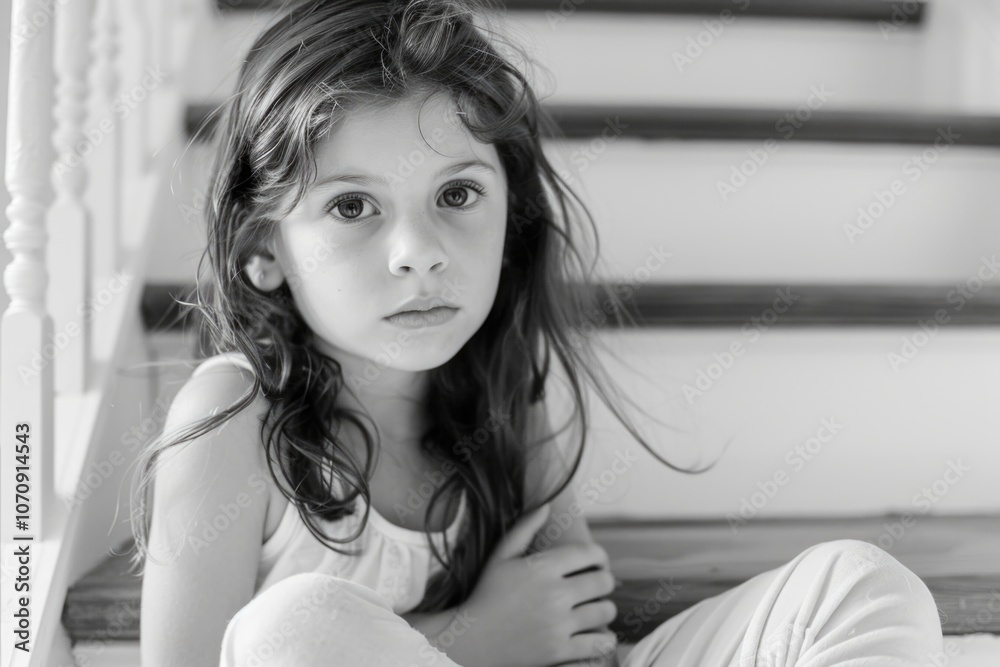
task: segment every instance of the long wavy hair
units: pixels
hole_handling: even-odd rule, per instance
[[[543,504],[563,491],[580,464],[589,424],[584,387],[586,381],[628,431],[660,461],[680,472],[699,472],[673,466],[649,447],[621,409],[623,399],[591,348],[594,326],[625,327],[633,320],[625,309],[634,287],[590,282],[597,262],[597,230],[588,209],[544,156],[540,136],[563,137],[554,121],[541,107],[527,79],[501,47],[529,62],[522,50],[489,27],[490,0],[419,0],[388,2],[365,0],[311,0],[291,3],[253,45],[240,71],[237,92],[217,112],[218,149],[206,207],[208,241],[189,306],[200,314],[202,346],[216,353],[239,350],[253,366],[254,386],[241,400],[167,440],[158,438],[140,455],[141,478],[133,523],[137,549],[133,565],[148,556],[145,494],[157,456],[168,448],[208,433],[262,395],[270,402],[260,433],[272,476],[282,475],[305,524],[315,537],[337,552],[360,534],[368,520],[367,509],[356,535],[337,541],[324,533],[322,523],[351,516],[358,493],[370,502],[368,480],[379,446],[377,435],[365,427],[366,416],[344,408],[337,400],[346,383],[338,361],[319,352],[286,283],[270,294],[257,291],[242,269],[252,255],[262,253],[278,222],[297,204],[316,174],[314,147],[353,109],[396,101],[427,92],[445,92],[459,106],[462,125],[479,141],[494,144],[506,173],[509,195],[503,266],[495,301],[484,324],[449,362],[430,371],[425,406],[429,426],[419,439],[422,450],[440,462],[450,461],[454,471],[430,498],[428,517],[445,497],[447,517],[455,513],[460,491],[467,495],[467,514],[456,544],[432,552],[443,567],[430,581],[416,611],[440,611],[467,600],[490,553],[516,520],[530,510],[524,484],[529,453],[574,424],[580,439],[571,470]],[[573,402],[571,420],[541,440],[530,426],[530,407],[543,400],[557,362]],[[357,425],[364,438],[368,464],[363,471],[337,434],[344,421]],[[595,259],[589,263],[581,250],[586,220],[593,234]],[[492,429],[482,429],[493,411],[509,416]],[[473,454],[460,444],[475,432],[480,445]],[[202,280],[205,261],[211,270]]]

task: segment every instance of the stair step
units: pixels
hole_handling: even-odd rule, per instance
[[[948,137],[955,146],[1000,147],[1000,117],[982,114],[898,111],[846,110],[813,110],[807,107],[795,109],[765,108],[731,108],[665,105],[545,104],[545,108],[552,114],[566,139],[587,139],[601,136],[612,121],[617,127],[627,127],[627,137],[656,140],[671,139],[700,140],[795,141],[876,144],[933,145],[944,128],[952,130],[955,136]],[[185,115],[185,126],[189,137],[202,141],[210,140],[218,117],[213,104],[188,104]]]
[[[669,284],[883,284],[950,285],[941,295],[975,275],[986,250],[1000,248],[1000,226],[990,223],[1000,206],[1000,149],[962,146],[939,150],[934,146],[779,141],[769,155],[764,142],[687,140],[649,141],[629,138],[627,129],[618,139],[605,145],[579,140],[544,145],[553,166],[584,199],[598,227],[602,260],[615,267],[612,275],[629,276],[649,259],[650,248],[665,248],[672,256],[652,277]],[[204,210],[212,145],[193,144],[174,186],[176,207],[167,207],[154,244],[161,250],[153,259],[148,280],[157,284],[193,281],[205,242]]]
[[[673,3],[674,10],[641,15],[626,11],[593,11],[599,8],[628,8],[628,2],[561,0],[557,10],[529,11],[530,0],[519,3],[497,21],[499,30],[524,48],[546,72],[533,70],[532,80],[539,98],[553,103],[617,103],[793,109],[807,100],[812,86],[823,84],[833,95],[823,102],[823,109],[958,111],[990,112],[997,109],[995,96],[989,92],[988,68],[973,69],[961,78],[953,72],[966,69],[965,62],[981,62],[993,52],[987,34],[964,22],[970,13],[963,3],[938,3],[932,16],[922,21],[922,6],[912,2],[877,3],[867,2],[740,2],[734,1]],[[236,92],[238,72],[255,38],[277,17],[270,11],[222,12],[196,45],[181,93],[189,102],[216,103]],[[809,16],[832,18],[834,14],[877,17],[869,12],[888,12],[889,18],[880,22],[808,20]],[[794,21],[768,18],[783,15]],[[988,12],[978,23],[988,22]]]
[[[945,634],[1000,633],[1000,615],[991,612],[1000,594],[1000,515],[950,516],[921,516],[914,525],[912,516],[890,515],[856,518],[755,519],[735,529],[725,520],[698,520],[642,521],[608,518],[589,520],[594,539],[608,551],[613,573],[624,582],[612,596],[620,614],[611,628],[622,632],[626,641],[633,644],[666,619],[703,600],[784,563],[812,544],[846,538],[863,540],[880,546],[925,581],[940,609]],[[68,589],[62,620],[73,641],[134,640],[139,637],[142,577],[128,573],[128,555],[109,557]],[[643,608],[651,621],[635,624],[636,608]],[[126,555],[133,545],[126,541],[115,552]],[[667,584],[670,594],[656,594]]]
[[[624,582],[614,595],[620,616],[611,627],[624,633],[627,642],[635,642],[660,623],[704,599],[717,595],[761,573],[782,565],[813,544],[836,539],[858,539],[880,546],[924,580],[936,600],[945,634],[1000,633],[1000,614],[980,612],[1000,604],[1000,516],[923,516],[916,519],[890,515],[859,518],[837,518],[751,519],[743,525],[714,520],[618,521],[608,517],[590,521],[594,537],[608,552],[614,572]],[[637,610],[644,610],[651,620],[636,629]],[[625,622],[632,612],[631,623]]]
[[[502,5],[509,11],[558,12],[589,12],[625,14],[691,15],[716,16],[727,10],[735,14],[758,17],[842,20],[872,22],[884,21],[889,22],[895,17],[903,16],[907,25],[916,26],[922,23],[927,2],[923,0],[911,0],[903,4],[897,0],[812,0],[805,2],[798,0],[755,0],[741,3],[734,0],[503,0]],[[254,11],[274,9],[281,5],[277,0],[217,0],[217,5],[221,11]]]
[[[942,128],[952,127],[961,136],[955,139],[955,145],[1000,147],[1000,117],[975,114],[856,110],[816,110],[802,111],[798,119],[795,115],[796,109],[599,105],[548,105],[566,138],[595,138],[607,127],[609,118],[628,125],[627,136],[649,139],[758,140],[818,141],[852,143],[933,144]],[[817,85],[817,96],[825,92]]]
[[[946,296],[954,286],[930,285],[815,285],[795,285],[796,303],[774,325],[779,326],[911,326],[921,321],[932,321],[939,310],[947,312],[949,325],[1000,325],[1000,287],[985,287],[959,309]],[[776,293],[788,285],[740,284],[674,284],[651,283],[643,285],[625,302],[637,327],[724,327],[741,326],[773,305]],[[188,293],[191,284],[146,284],[140,309],[146,331],[178,331],[194,325],[195,315],[182,313],[176,299]]]

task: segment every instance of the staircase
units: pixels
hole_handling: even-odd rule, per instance
[[[39,0],[14,0],[0,19],[0,29],[11,38],[0,63],[0,76],[10,94],[3,106],[6,158],[4,204],[6,215],[2,310],[0,431],[4,432],[0,574],[2,605],[0,665],[73,665],[72,638],[61,621],[68,588],[107,557],[109,547],[130,534],[127,523],[115,522],[121,484],[136,451],[120,448],[119,434],[147,408],[156,387],[141,370],[148,357],[140,310],[154,229],[165,223],[160,213],[169,207],[169,165],[178,156],[183,106],[176,72],[184,63],[191,33],[190,4],[150,1],[121,6],[110,0],[52,3]]]
[[[1000,202],[1000,7],[988,0],[885,1],[881,0],[585,0],[507,0],[507,23],[550,71],[534,81],[566,138],[547,142],[551,156],[592,209],[601,232],[602,280],[636,287],[630,306],[639,326],[622,333],[597,332],[616,354],[605,359],[627,393],[655,419],[636,419],[663,456],[682,466],[703,466],[731,443],[718,467],[705,475],[683,476],[656,463],[596,401],[592,447],[575,482],[601,489],[587,509],[594,535],[607,548],[616,574],[627,583],[615,593],[620,616],[613,628],[633,643],[665,618],[783,562],[815,542],[850,537],[878,544],[923,578],[938,601],[952,667],[985,667],[1000,659],[1000,495],[994,481],[1000,466],[994,377],[1000,377],[1000,265],[1000,228],[994,221]],[[171,176],[173,205],[149,234],[158,252],[143,268],[144,292],[128,307],[142,316],[147,358],[155,364],[195,355],[191,326],[177,322],[171,299],[189,286],[205,236],[198,217],[211,154],[209,112],[232,91],[242,54],[274,14],[267,0],[225,0],[190,7],[193,33],[186,64],[177,77],[188,145]],[[108,556],[68,583],[62,621],[78,665],[137,665],[141,581],[125,574],[123,559]],[[169,364],[152,382],[147,405],[167,405],[191,368]],[[654,599],[666,576],[681,592],[648,612],[652,620],[637,629],[624,616]],[[613,484],[596,484],[621,451],[637,461]],[[106,508],[80,503],[91,524],[105,530],[112,519]],[[125,552],[130,541],[118,533],[103,546]]]

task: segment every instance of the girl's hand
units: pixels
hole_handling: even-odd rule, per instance
[[[615,635],[604,627],[615,618],[617,610],[613,602],[602,598],[613,591],[614,578],[606,567],[607,553],[596,543],[560,545],[526,559],[522,554],[548,517],[550,508],[547,504],[521,518],[500,542],[488,561],[474,591],[465,605],[470,624],[462,639],[462,653],[468,652],[467,662],[478,666],[544,667],[577,661],[591,662],[596,658],[607,661],[607,647],[615,642]],[[587,572],[578,572],[595,566],[602,568]]]

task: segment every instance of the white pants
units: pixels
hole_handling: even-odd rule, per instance
[[[621,667],[844,667],[904,665],[912,667],[939,665],[944,658],[942,631],[936,605],[924,582],[885,551],[864,541],[843,539],[813,545],[784,565],[761,574],[728,591],[700,602],[656,627],[628,652]],[[228,624],[223,643],[220,667],[332,667],[336,665],[383,667],[459,667],[396,614],[382,597],[362,585],[322,574],[297,574],[274,585],[241,609]]]

